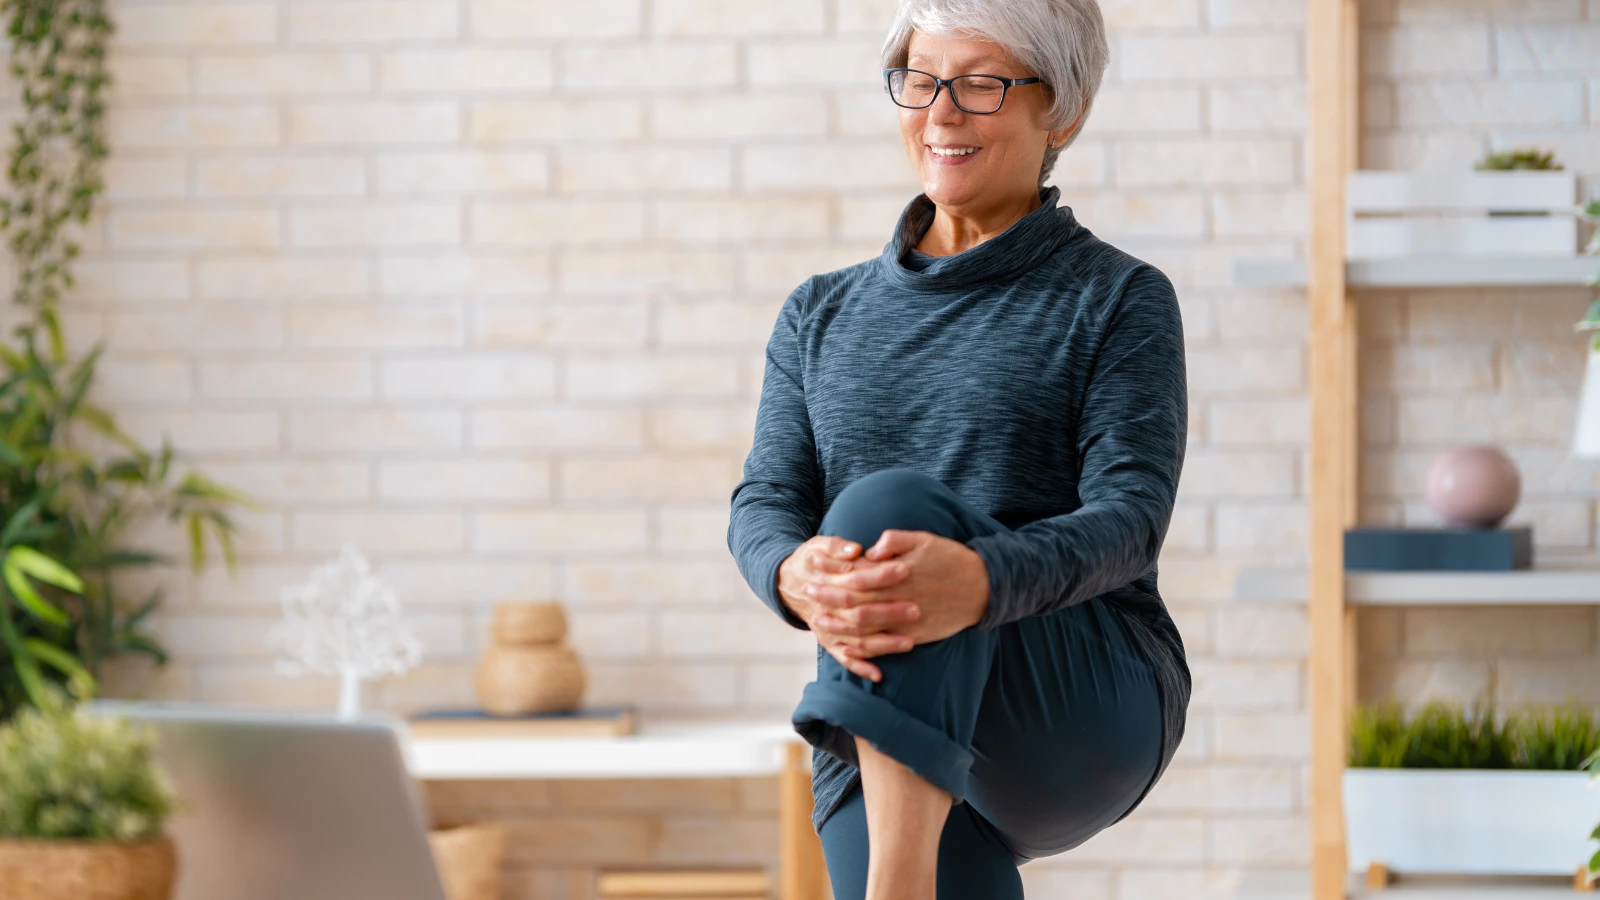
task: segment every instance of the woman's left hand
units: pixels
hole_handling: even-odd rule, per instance
[[[856,612],[862,607],[831,608],[819,613],[811,622],[813,629],[848,635],[868,634],[888,630],[911,637],[916,645],[946,638],[979,622],[987,608],[989,596],[989,581],[986,567],[978,554],[963,543],[930,532],[887,529],[882,532],[878,541],[863,554],[863,558],[880,562],[897,556],[909,573],[903,581],[882,589],[914,603],[920,608],[920,616],[910,623],[890,629],[859,623]]]

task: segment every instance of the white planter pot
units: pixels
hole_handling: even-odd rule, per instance
[[[1585,772],[1478,770],[1381,769],[1350,768],[1343,773],[1343,789],[1348,858],[1352,871],[1362,871],[1375,862],[1401,873],[1518,874],[1571,875],[1588,860],[1595,846],[1587,837],[1600,821],[1600,789],[1592,789]]]
[[[1541,258],[1572,258],[1577,252],[1578,220],[1570,214],[1578,190],[1575,173],[1567,171],[1504,171],[1443,174],[1433,172],[1357,170],[1348,174],[1346,185],[1347,222],[1346,253],[1351,260],[1444,255],[1449,256],[1506,255]],[[1492,212],[1520,214],[1495,216]]]

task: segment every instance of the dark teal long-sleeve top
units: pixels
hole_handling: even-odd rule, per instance
[[[1163,749],[1157,776],[1166,769],[1183,735],[1191,683],[1182,640],[1157,590],[1156,560],[1171,517],[1185,446],[1187,406],[1183,335],[1175,288],[1160,270],[1096,238],[1059,199],[1058,187],[1041,192],[1042,205],[997,236],[954,256],[928,257],[913,250],[933,220],[934,206],[924,194],[909,202],[880,257],[806,280],[787,297],[770,336],[752,446],[732,495],[728,545],[741,572],[757,595],[792,627],[806,628],[779,600],[777,567],[816,530],[833,499],[855,479],[881,469],[906,466],[939,479],[968,501],[1015,531],[969,541],[988,569],[990,602],[977,628],[988,629],[1102,596],[1120,616],[1157,675],[1163,705]],[[841,799],[851,774],[844,763],[820,753],[814,762],[815,822],[820,825]]]

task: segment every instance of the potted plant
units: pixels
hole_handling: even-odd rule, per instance
[[[1600,748],[1600,717],[1571,703],[1562,706],[1528,705],[1502,717],[1491,704],[1464,706],[1432,700],[1413,713],[1393,702],[1358,708],[1350,721],[1349,763],[1343,781],[1348,860],[1352,870],[1366,871],[1373,887],[1386,882],[1389,870],[1423,873],[1496,874],[1558,874],[1583,878],[1589,853],[1584,837],[1600,816],[1600,792],[1590,791],[1580,762]]]
[[[1474,169],[1479,172],[1497,173],[1565,171],[1563,165],[1555,160],[1553,151],[1542,151],[1533,147],[1528,147],[1487,154],[1475,164]],[[1550,210],[1491,209],[1487,210],[1489,216],[1550,216]],[[1565,249],[1570,252],[1570,244]]]
[[[121,655],[142,654],[162,664],[166,656],[146,626],[162,597],[159,588],[135,600],[116,595],[117,576],[131,568],[168,563],[167,556],[127,546],[130,527],[160,517],[184,524],[194,569],[204,566],[206,533],[214,533],[230,571],[235,563],[229,504],[260,505],[194,472],[177,472],[169,442],[150,451],[119,428],[108,411],[89,401],[101,344],[78,360],[69,355],[57,314],[58,302],[73,285],[72,269],[80,250],[73,229],[88,219],[103,188],[101,165],[108,153],[103,125],[108,87],[107,41],[114,28],[104,0],[0,0],[9,44],[9,70],[22,107],[7,153],[7,191],[0,198],[0,222],[15,271],[12,300],[28,313],[0,348],[0,553],[6,554],[6,579],[0,585],[0,722],[38,697],[44,684],[92,688],[105,663]],[[72,586],[45,578],[37,588],[12,576],[40,559],[58,560],[77,582]]]
[[[8,724],[0,725],[0,896],[17,900],[169,900],[176,871],[176,853],[163,828],[176,803],[169,783],[152,758],[153,735],[115,717],[81,715],[56,694],[41,707],[24,709]]]

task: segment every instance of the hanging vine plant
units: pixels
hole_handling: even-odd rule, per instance
[[[105,101],[111,85],[105,48],[114,29],[105,0],[0,0],[10,44],[9,70],[20,89],[23,114],[12,130],[0,217],[15,269],[13,300],[28,312],[0,351],[0,551],[7,563],[0,584],[0,721],[24,704],[41,704],[46,692],[66,688],[79,696],[94,692],[104,663],[124,654],[144,654],[163,664],[167,657],[147,626],[163,595],[159,588],[132,604],[115,595],[115,575],[122,569],[172,562],[166,555],[126,546],[129,529],[156,516],[185,523],[193,569],[206,564],[206,531],[213,533],[231,572],[236,561],[228,503],[259,504],[192,471],[178,477],[169,440],[152,452],[118,426],[109,412],[87,400],[103,345],[98,343],[80,360],[71,361],[58,317],[59,303],[73,285],[72,267],[82,248],[74,234],[89,218],[104,187],[100,169],[109,152],[104,136]],[[72,443],[80,428],[106,441],[123,454],[100,460]]]
[[[24,116],[12,127],[13,139],[8,155],[9,195],[0,200],[0,219],[16,264],[13,298],[38,316],[21,327],[46,326],[53,359],[59,362],[66,354],[55,309],[66,289],[72,285],[71,265],[81,251],[71,226],[86,223],[104,186],[101,173],[108,151],[104,136],[105,100],[111,84],[105,47],[114,29],[105,0],[3,0],[10,47],[10,73],[20,87]]]

